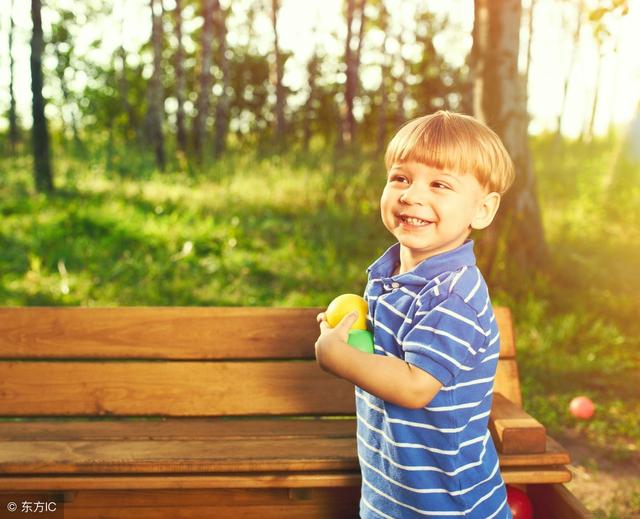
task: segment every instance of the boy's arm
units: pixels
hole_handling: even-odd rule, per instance
[[[347,345],[348,331],[357,318],[357,312],[348,315],[334,328],[330,328],[322,313],[319,317],[321,333],[315,345],[316,358],[322,369],[349,381],[371,394],[391,403],[408,408],[420,408],[426,406],[442,387],[442,383],[425,371],[398,358],[365,353]]]

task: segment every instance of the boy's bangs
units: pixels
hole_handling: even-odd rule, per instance
[[[388,171],[393,164],[407,162],[418,162],[433,168],[452,171],[462,174],[473,173],[482,185],[487,185],[489,180],[490,164],[480,142],[472,137],[467,130],[451,120],[446,124],[442,124],[446,121],[431,118],[426,120],[414,120],[401,128],[389,144],[385,156],[385,163]]]

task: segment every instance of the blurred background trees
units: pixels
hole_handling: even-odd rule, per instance
[[[470,113],[483,120],[501,136],[516,163],[518,179],[495,226],[481,237],[482,260],[489,274],[502,248],[509,247],[508,261],[526,273],[543,267],[548,255],[529,144],[528,87],[535,36],[534,14],[543,1],[479,0],[465,4],[475,21],[466,34],[441,11],[431,11],[426,2],[395,2],[391,0],[344,0],[334,34],[299,34],[314,44],[305,64],[294,60],[294,51],[282,47],[282,0],[141,0],[134,5],[116,1],[72,3],[63,0],[31,1],[32,149],[36,189],[52,191],[56,158],[66,153],[88,153],[99,144],[110,163],[118,148],[125,147],[152,154],[160,172],[178,161],[191,172],[238,150],[249,149],[273,155],[293,150],[325,149],[330,158],[382,152],[390,135],[406,120],[441,108]],[[571,81],[579,81],[575,71],[580,40],[588,30],[599,52],[596,73],[600,77],[602,56],[618,52],[617,26],[629,9],[628,0],[549,0],[562,15],[564,36],[570,38],[572,48],[565,72],[555,130],[561,139]],[[7,79],[6,129],[1,136],[8,153],[15,153],[28,128],[21,128],[15,100],[15,11],[20,7],[12,0],[5,0],[9,15],[2,27],[8,47],[3,75]],[[120,42],[86,41],[86,27],[120,24]],[[581,139],[592,138],[600,100],[597,86],[582,123]],[[445,38],[468,41],[466,61],[457,64],[450,59]],[[123,27],[132,17],[139,22],[137,28],[149,36],[136,48]],[[46,113],[56,142],[52,154]],[[112,52],[107,60],[98,52],[107,48]],[[42,27],[40,12],[48,22]]]

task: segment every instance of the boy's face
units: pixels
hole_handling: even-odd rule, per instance
[[[496,193],[490,193],[482,187],[473,174],[460,174],[455,172],[433,168],[417,162],[395,163],[389,170],[386,184],[381,199],[381,210],[382,220],[387,229],[397,238],[401,246],[401,271],[406,272],[416,266],[420,261],[441,253],[454,249],[463,244],[472,229],[480,229],[489,225],[498,207],[501,196]]]

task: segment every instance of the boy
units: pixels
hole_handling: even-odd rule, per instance
[[[475,264],[472,241],[467,239],[472,229],[485,229],[493,220],[503,195],[514,180],[513,163],[496,134],[472,117],[441,111],[409,122],[392,139],[386,151],[387,182],[381,197],[381,220],[398,241],[368,269],[366,296],[369,311],[368,320],[374,333],[375,355],[363,353],[346,345],[348,331],[358,314],[349,314],[334,328],[329,327],[323,313],[318,316],[321,331],[316,346],[316,358],[322,368],[355,384],[358,425],[357,437],[362,479],[360,514],[362,518],[463,517],[483,519],[511,517],[494,445],[487,428],[500,345],[498,331],[485,282]]]

